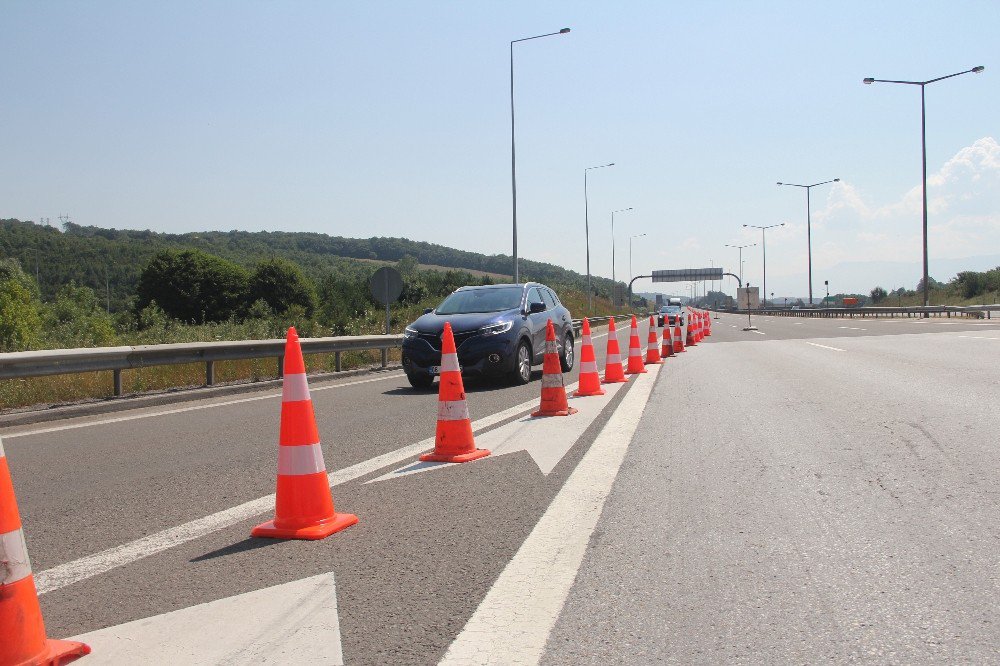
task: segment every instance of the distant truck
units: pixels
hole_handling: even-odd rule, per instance
[[[682,304],[681,298],[677,297],[670,297],[668,300],[668,305],[677,306],[681,306]]]
[[[846,297],[842,298],[844,307],[853,306],[857,306],[859,301],[857,297]]]

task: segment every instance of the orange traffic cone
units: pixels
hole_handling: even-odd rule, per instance
[[[704,337],[704,323],[703,314],[700,310],[697,312],[697,316],[696,321],[697,321],[696,332],[696,341],[701,342]]]
[[[704,334],[706,338],[711,336],[711,326],[712,320],[710,312],[705,312],[705,325],[706,325]]]
[[[680,320],[678,316],[678,320],[675,326],[673,336],[673,349],[675,353],[680,353],[685,351],[685,345],[681,327],[679,322]]]
[[[696,314],[693,310],[689,310],[688,323],[686,334],[686,339],[685,346],[695,346],[697,342],[696,334],[697,320]]]
[[[579,397],[603,395],[607,393],[601,388],[601,380],[597,368],[595,352],[593,346],[589,320],[584,317],[582,328],[582,343],[580,357],[580,364],[579,385],[575,395]]]
[[[665,358],[674,355],[674,347],[669,322],[665,317],[662,333],[662,337],[661,358]]]
[[[566,416],[577,412],[578,410],[568,405],[562,370],[560,364],[554,328],[551,319],[547,322],[545,350],[543,365],[543,375],[541,383],[541,400],[539,410],[531,414],[532,417],[547,416]]]
[[[419,460],[426,462],[440,462],[459,463],[471,461],[490,455],[490,451],[486,449],[476,449],[453,334],[450,322],[446,322],[442,335],[442,351],[439,383],[438,416],[434,451],[420,455]]]
[[[662,364],[663,362],[660,356],[659,347],[659,338],[656,325],[656,321],[654,316],[650,316],[649,321],[649,329],[647,339],[647,350],[645,364]]]
[[[631,374],[635,374],[646,373],[643,362],[636,317],[632,315],[629,348],[629,355],[626,373]]]
[[[606,351],[606,364],[605,375],[603,381],[605,383],[618,383],[627,382],[628,380],[624,373],[624,369],[622,364],[614,317],[609,319],[609,326],[608,339]]]
[[[90,646],[78,642],[47,639],[12,483],[3,445],[0,440],[0,664],[7,665],[48,664],[59,665],[69,663],[91,652]]]
[[[274,519],[253,528],[250,536],[274,538],[319,540],[359,522],[356,515],[336,513],[322,452],[297,331],[292,326],[287,333],[285,350],[278,455],[276,506]]]

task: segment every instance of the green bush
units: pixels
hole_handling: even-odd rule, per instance
[[[249,284],[250,274],[247,270],[233,263],[198,250],[167,250],[156,254],[139,276],[137,307],[139,311],[154,301],[170,316],[188,323],[218,322],[242,315],[248,303]]]
[[[273,259],[258,264],[249,280],[249,303],[255,303],[262,299],[273,312],[280,314],[286,313],[294,306],[301,308],[310,318],[315,310],[316,300],[315,287],[296,265],[281,259]]]

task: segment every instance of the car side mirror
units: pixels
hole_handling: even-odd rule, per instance
[[[432,312],[433,312],[433,308],[426,308],[425,310],[424,308],[423,314],[428,314]]]
[[[532,314],[544,312],[546,308],[545,304],[541,302],[534,302],[529,304],[529,314]]]

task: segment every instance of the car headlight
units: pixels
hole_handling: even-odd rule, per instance
[[[404,339],[410,339],[415,337],[418,335],[418,331],[410,327],[405,327],[403,335]]]
[[[504,333],[510,330],[513,325],[513,320],[503,322],[483,327],[478,332],[483,335],[495,335]]]

